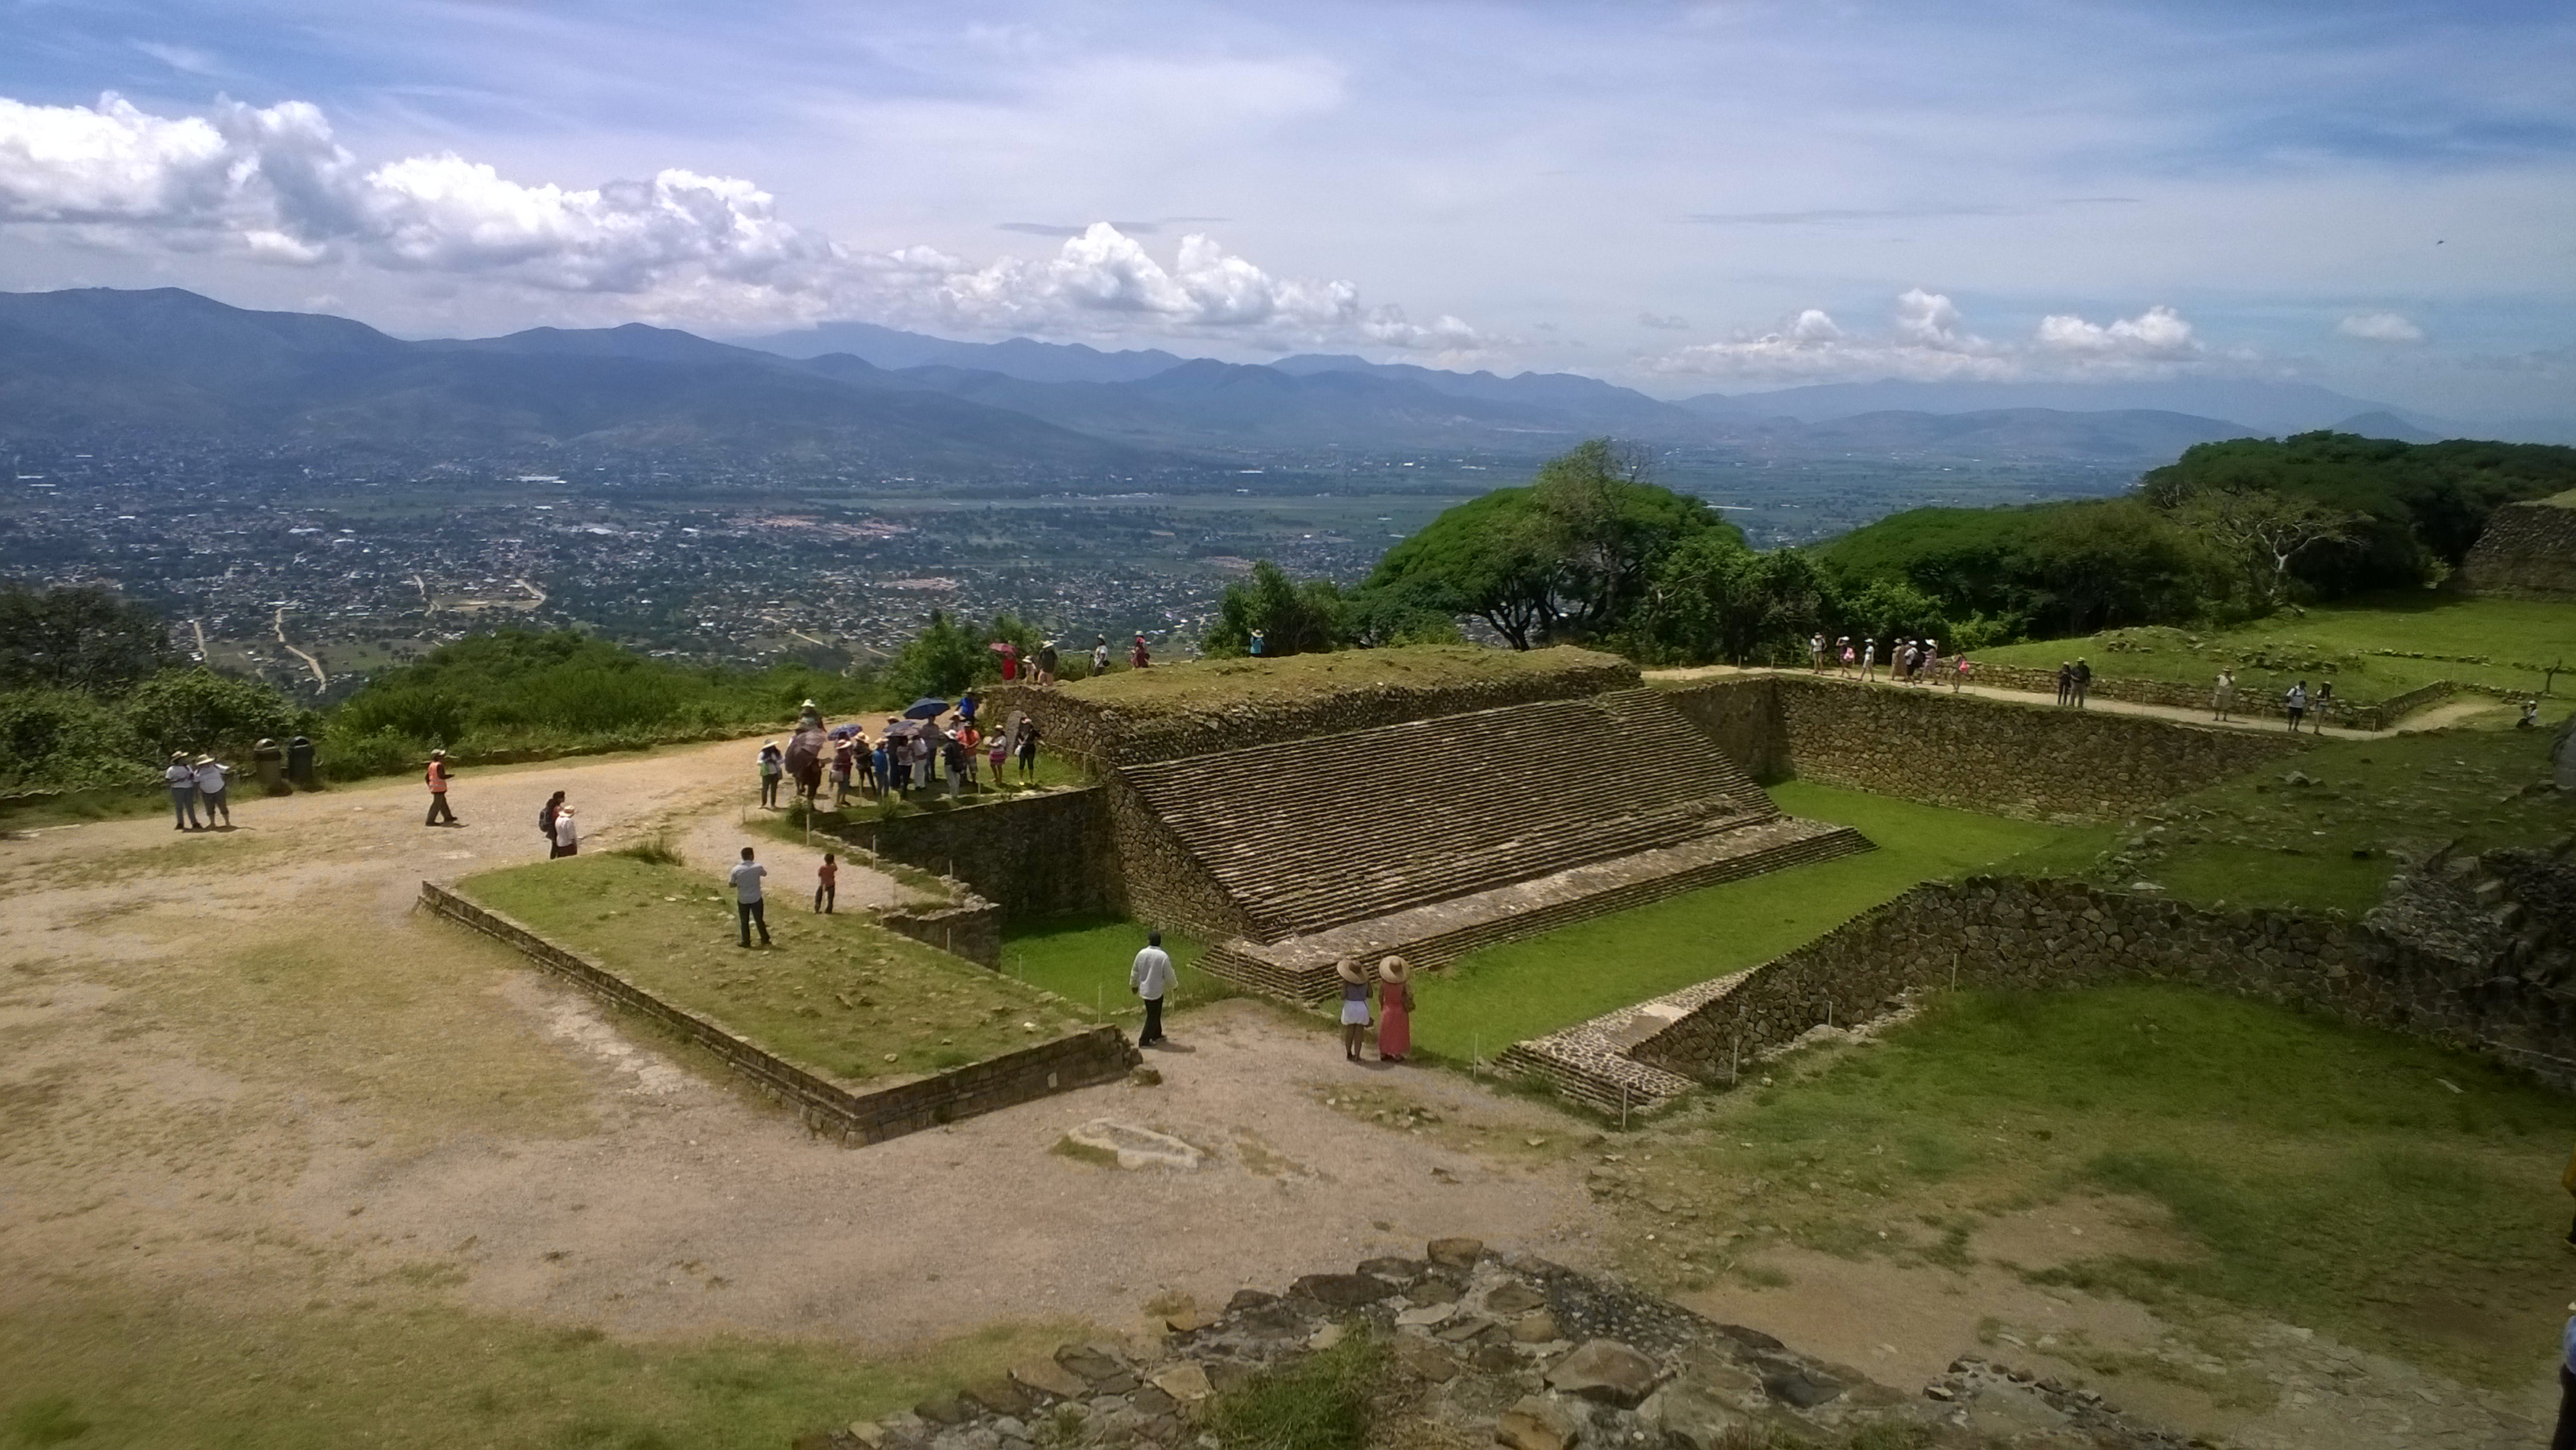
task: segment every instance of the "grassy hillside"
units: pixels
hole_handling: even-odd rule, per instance
[[[2275,695],[2298,679],[2334,682],[2338,696],[2358,703],[2387,698],[2441,679],[2539,694],[2549,666],[2562,661],[2576,668],[2576,605],[2459,596],[2419,589],[2365,596],[2223,629],[2135,628],[1979,650],[1977,660],[2052,670],[2059,662],[2083,655],[2102,677],[2167,680],[2205,687],[2223,665],[2235,670],[2240,694]],[[2576,672],[2559,677],[2560,690],[2576,687]]]
[[[1587,677],[1626,666],[1617,656],[1568,647],[1519,652],[1473,646],[1422,645],[1385,649],[1306,654],[1277,659],[1212,659],[1156,665],[1144,671],[1123,670],[1064,686],[1065,696],[1137,719],[1181,715],[1237,703],[1255,706],[1302,703],[1344,692],[1386,687],[1429,689],[1493,681],[1540,680],[1556,674],[1569,677],[1569,695],[1599,687]]]

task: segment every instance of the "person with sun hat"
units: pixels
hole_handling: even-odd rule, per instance
[[[1414,1004],[1410,983],[1411,968],[1402,956],[1387,955],[1380,963],[1378,1056],[1382,1062],[1402,1062],[1410,1055],[1410,1013]]]
[[[1342,1024],[1346,1061],[1361,1062],[1361,1047],[1371,1019],[1369,1002],[1370,994],[1369,980],[1354,957],[1344,956],[1335,963],[1335,970],[1340,982],[1341,1001],[1340,1020]]]

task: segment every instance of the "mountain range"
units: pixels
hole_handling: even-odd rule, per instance
[[[0,293],[0,437],[74,439],[141,429],[272,443],[378,449],[700,450],[745,460],[801,459],[908,473],[1077,475],[1224,468],[1249,461],[1464,449],[1510,461],[1546,457],[1586,437],[1610,435],[1657,447],[1781,460],[1862,455],[2137,465],[2165,461],[2193,442],[2319,426],[2387,409],[2303,385],[2139,384],[2133,406],[2074,407],[2110,396],[2020,385],[1966,393],[1893,382],[1670,402],[1582,375],[1450,371],[1314,353],[1256,365],[1041,342],[963,343],[850,322],[738,344],[640,324],[585,330],[538,328],[491,339],[401,340],[346,318],[237,309],[184,290]],[[2235,399],[2253,421],[2214,410]]]

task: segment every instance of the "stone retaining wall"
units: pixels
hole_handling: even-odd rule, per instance
[[[777,1101],[792,1105],[808,1129],[851,1146],[869,1144],[1060,1092],[1114,1080],[1141,1061],[1141,1055],[1114,1026],[1101,1026],[958,1068],[867,1092],[852,1092],[772,1054],[704,1018],[666,1002],[594,962],[550,942],[527,926],[444,887],[423,881],[419,904],[440,916],[493,937],[611,1005],[646,1016],[711,1051]]]
[[[2462,586],[2475,593],[2558,601],[2576,600],[2576,506],[2553,500],[2510,504],[2497,508],[2463,564]]]
[[[1092,786],[1002,797],[975,804],[913,812],[882,821],[858,812],[853,819],[817,829],[887,859],[958,878],[1010,917],[1121,910],[1125,899],[1107,788]]]
[[[2076,711],[1965,694],[1780,674],[1729,678],[1673,688],[1678,704],[1741,763],[1763,762],[1767,773],[1990,813],[2037,818],[2117,818],[2308,748],[2310,737],[2204,727],[2151,717]]]
[[[1045,745],[1096,767],[1139,764],[1546,700],[1576,698],[1639,685],[1638,669],[1626,659],[1568,648],[1560,665],[1485,680],[1423,685],[1389,681],[1340,688],[1291,701],[1243,702],[1181,714],[1138,715],[1082,698],[1077,692],[1017,685],[998,687],[988,695],[980,714],[995,719],[1023,709],[1039,721]]]
[[[1786,1046],[1815,1025],[1843,1025],[1877,1015],[1909,992],[1950,986],[2055,987],[2131,979],[2172,981],[2315,1010],[2341,1019],[2485,1051],[2528,1068],[2560,1086],[2576,1086],[2576,994],[2556,986],[2427,952],[2365,925],[2283,911],[2212,911],[2148,895],[2110,891],[2066,881],[1978,878],[1921,886],[1749,974],[1742,984],[1629,1050],[1636,1060],[1706,1082],[1725,1082],[1737,1061]]]

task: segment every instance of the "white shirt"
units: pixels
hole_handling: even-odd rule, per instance
[[[197,774],[193,768],[183,763],[174,763],[165,770],[165,780],[171,789],[187,789],[194,788]]]
[[[194,774],[195,785],[201,793],[214,794],[222,792],[226,787],[226,768],[219,764],[210,763],[196,768]]]
[[[1138,953],[1131,968],[1131,985],[1140,997],[1151,1000],[1162,999],[1176,980],[1176,974],[1168,956],[1161,948],[1149,945]]]
[[[1105,672],[1108,666],[1111,651],[1104,645],[1096,646],[1092,653],[1092,666],[1094,674]]]
[[[568,848],[578,845],[578,831],[575,814],[569,809],[563,809],[556,815],[554,830],[557,846]]]
[[[748,904],[762,901],[762,879],[766,874],[766,868],[754,862],[746,861],[735,865],[729,873],[729,880],[736,891],[738,902]]]

